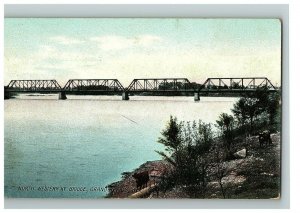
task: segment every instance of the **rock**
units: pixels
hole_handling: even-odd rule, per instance
[[[230,174],[230,175],[227,176],[222,178],[221,182],[226,186],[227,184],[227,186],[231,184],[232,184],[236,185],[241,184],[245,181],[246,181],[246,178],[245,177],[240,175],[241,176],[238,176]]]
[[[271,177],[275,175],[271,173],[262,172],[264,173],[260,173],[260,175],[271,176]]]
[[[214,188],[218,188],[219,186],[219,182],[215,181],[210,181],[212,182],[208,182],[207,185],[209,187]]]
[[[257,161],[264,161],[264,159],[260,158],[259,159],[258,157],[254,159]]]
[[[245,158],[246,156],[246,149],[245,148],[233,154],[235,156],[233,157],[240,158]]]
[[[217,196],[214,192],[211,196],[211,198],[217,198]]]

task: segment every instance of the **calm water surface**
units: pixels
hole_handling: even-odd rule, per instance
[[[192,97],[130,97],[130,101],[122,101],[120,96],[74,96],[68,95],[68,100],[57,100],[57,95],[37,96],[20,95],[17,99],[5,100],[5,197],[87,197],[96,198],[105,196],[107,192],[103,188],[112,182],[120,180],[122,171],[131,171],[146,161],[161,159],[155,150],[162,150],[163,146],[156,142],[170,115],[177,116],[179,120],[196,120],[201,119],[205,122],[215,122],[221,112],[229,113],[236,98],[223,98],[201,97],[201,102],[194,102]],[[79,190],[86,186],[86,191],[72,191],[73,187]],[[65,189],[59,188],[47,188],[50,187],[66,187]],[[96,191],[91,190],[92,187],[98,187]]]

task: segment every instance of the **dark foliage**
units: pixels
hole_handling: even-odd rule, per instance
[[[221,113],[215,125],[219,130],[218,138],[213,131],[210,124],[203,123],[202,121],[184,122],[178,122],[177,119],[171,116],[166,128],[162,132],[162,137],[157,141],[165,146],[165,152],[161,152],[157,151],[162,157],[172,165],[172,169],[164,176],[160,184],[160,189],[164,191],[177,187],[181,187],[190,197],[205,197],[208,183],[211,179],[217,180],[220,186],[220,193],[223,198],[233,198],[237,196],[244,197],[244,193],[240,190],[254,190],[260,187],[259,184],[264,184],[270,188],[270,193],[263,191],[253,194],[253,198],[261,194],[261,197],[274,197],[278,191],[278,181],[272,181],[258,179],[257,183],[253,184],[250,181],[256,173],[252,171],[247,175],[248,179],[242,188],[236,189],[230,189],[223,184],[222,179],[229,173],[223,162],[234,159],[233,154],[236,150],[233,147],[233,143],[243,143],[245,136],[250,134],[255,135],[264,130],[271,132],[280,131],[281,119],[280,92],[269,93],[266,88],[260,88],[252,94],[241,98],[234,104],[232,111],[233,115]],[[209,169],[215,170],[214,177],[209,176]],[[269,169],[269,165],[262,165],[263,169]],[[268,158],[268,162],[274,158]],[[279,163],[275,161],[273,165]],[[252,152],[258,152],[257,150]],[[253,169],[259,169],[258,167]]]
[[[170,119],[166,129],[161,132],[163,137],[159,138],[158,142],[164,144],[166,148],[166,152],[161,152],[157,151],[163,158],[173,165],[173,170],[168,174],[168,178],[161,182],[164,188],[172,187],[175,185],[184,187],[189,194],[193,197],[203,197],[204,195],[207,182],[207,169],[209,164],[209,160],[207,157],[213,138],[213,133],[209,124],[206,124],[201,121],[192,123],[188,122],[177,122],[176,118],[170,117]]]

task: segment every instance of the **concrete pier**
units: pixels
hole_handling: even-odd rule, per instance
[[[128,92],[123,92],[122,95],[122,100],[129,100],[129,97]]]
[[[194,92],[194,101],[200,101],[200,95],[197,91],[195,94]]]
[[[66,100],[67,99],[66,92],[63,92],[63,91],[59,93],[59,100]]]
[[[5,90],[4,93],[4,97],[5,101],[6,99],[10,99],[11,96],[10,92]]]

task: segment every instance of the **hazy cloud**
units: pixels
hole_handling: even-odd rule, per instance
[[[53,36],[55,37],[51,37],[50,40],[59,43],[57,44],[67,45],[80,44],[86,42],[84,41],[76,38],[64,36]]]
[[[99,47],[103,50],[118,50],[130,48],[135,47],[148,47],[162,41],[162,38],[158,36],[152,35],[141,35],[131,38],[121,36],[111,35],[106,35],[108,36],[104,36],[94,37],[90,38],[91,41],[96,42]]]

